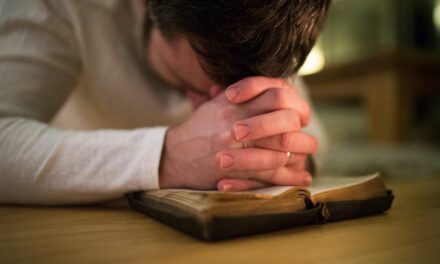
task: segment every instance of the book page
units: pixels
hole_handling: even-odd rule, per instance
[[[296,187],[292,186],[269,186],[271,187],[266,187],[264,188],[247,191],[246,192],[255,194],[264,195],[277,196],[282,194]]]
[[[273,186],[265,188],[241,192],[198,191],[191,190],[168,189],[145,191],[140,198],[146,203],[155,203],[200,215],[208,216],[217,215],[232,215],[300,211],[306,209],[305,197],[309,197],[315,203],[320,202],[368,199],[372,197],[377,197],[383,195],[386,190],[384,185],[380,184],[381,180],[378,173],[373,175],[358,177],[316,177],[310,188],[303,188],[291,186]]]
[[[289,191],[296,188],[307,190],[313,195],[325,192],[348,187],[360,184],[374,179],[379,177],[379,173],[370,175],[354,177],[332,176],[319,176],[313,179],[312,185],[308,187],[282,186],[274,186],[258,189],[247,191],[247,193],[251,193],[263,195],[278,196]]]
[[[379,173],[370,175],[355,177],[318,177],[313,180],[312,185],[307,188],[313,196],[314,195],[330,191],[344,188],[356,185],[367,182],[379,177]]]
[[[236,192],[208,191],[184,189],[167,189],[151,192],[147,192],[150,196],[153,192],[159,196],[168,196],[177,193],[197,194],[200,198],[204,197],[208,197],[213,200],[226,200],[249,199],[268,199],[285,194],[294,189],[306,190],[309,191],[312,196],[318,194],[334,190],[352,186],[372,180],[379,177],[378,172],[377,174],[355,177],[321,176],[314,178],[311,186],[307,187],[283,186],[273,186],[246,191]]]
[[[209,196],[213,198],[217,196],[227,196],[231,198],[236,199],[239,197],[248,198],[255,195],[256,197],[267,198],[277,196],[283,194],[292,189],[297,188],[293,186],[271,186],[263,188],[246,191],[237,192],[233,192],[209,191],[200,190],[182,189],[164,189],[160,191],[163,193],[171,193],[175,192],[186,193],[198,194],[200,195]]]

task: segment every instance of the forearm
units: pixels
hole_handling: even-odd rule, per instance
[[[103,130],[86,132],[63,130],[57,129],[33,120],[21,118],[2,118],[0,122],[0,170],[2,174],[0,181],[0,203],[36,204],[72,204],[97,202],[119,197],[130,191],[158,188],[158,169],[166,127],[131,130]]]

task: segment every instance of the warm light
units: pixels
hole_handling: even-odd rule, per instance
[[[433,19],[438,31],[440,31],[440,0],[437,0],[436,3],[433,14]]]
[[[322,48],[319,47],[319,45],[316,45],[309,54],[305,62],[299,71],[299,75],[308,75],[319,72],[320,71],[324,68],[325,64],[325,59],[324,54]]]

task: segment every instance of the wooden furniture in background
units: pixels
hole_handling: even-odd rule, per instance
[[[416,96],[420,94],[435,94],[440,92],[440,59],[416,53],[400,52],[380,54],[342,65],[329,67],[318,73],[303,77],[310,88],[312,97],[316,100],[333,100],[360,99],[366,108],[369,137],[376,142],[397,143],[408,139],[414,117]]]
[[[423,179],[407,181],[388,181],[386,185],[393,189],[396,199],[391,210],[385,214],[322,225],[305,226],[277,232],[214,243],[203,242],[182,233],[132,210],[124,203],[112,206],[52,207],[0,206],[0,263],[324,263],[436,263],[440,258],[440,252],[438,248],[440,244],[440,205],[439,201],[440,177],[435,179]]]

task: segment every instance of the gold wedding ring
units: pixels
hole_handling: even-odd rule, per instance
[[[290,161],[292,157],[292,153],[290,151],[286,153],[288,158],[287,163],[290,162]]]

